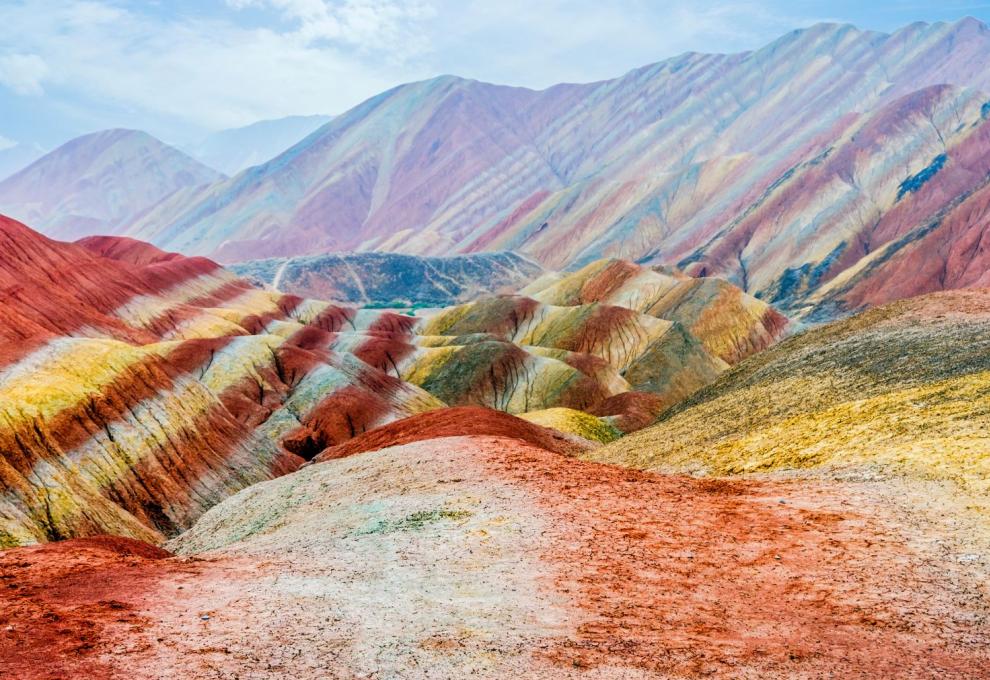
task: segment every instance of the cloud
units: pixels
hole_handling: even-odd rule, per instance
[[[294,25],[296,37],[308,46],[325,42],[346,45],[364,52],[385,51],[406,56],[422,53],[428,49],[429,41],[417,30],[417,22],[435,16],[435,9],[431,4],[420,0],[409,0],[388,2],[380,0],[347,0],[343,2],[328,0],[227,0],[227,5],[235,9],[255,7],[267,7],[279,12],[284,20]]]
[[[29,96],[40,96],[45,92],[42,83],[48,74],[49,70],[45,60],[34,54],[9,54],[0,56],[0,82],[17,94]]]
[[[93,117],[109,111],[103,126],[119,124],[115,119],[145,112],[148,118],[168,119],[203,128],[231,127],[289,114],[338,113],[398,82],[431,75],[415,58],[429,50],[429,43],[416,32],[417,21],[430,15],[430,7],[422,2],[388,2],[357,0],[330,3],[319,0],[229,0],[214,11],[175,14],[166,7],[152,12],[153,3],[130,3],[89,0],[26,0],[15,4],[0,3],[0,42],[32,56],[16,56],[0,62],[0,81],[21,93],[39,94],[42,80],[70,107],[93,112]],[[253,25],[241,19],[241,10],[251,7],[273,10],[279,15],[267,24]]]
[[[75,119],[74,128],[141,127],[172,139],[291,114],[341,113],[364,99],[400,83],[450,73],[495,82],[540,87],[563,81],[586,81],[610,77],[688,49],[738,50],[753,47],[794,26],[794,20],[765,8],[769,0],[616,0],[313,0],[199,0],[189,3],[124,0],[20,0],[0,3],[0,43],[9,53],[0,52],[0,82],[15,93],[43,95],[47,113]]]
[[[18,145],[17,142],[1,135],[0,136],[0,151],[12,148]]]

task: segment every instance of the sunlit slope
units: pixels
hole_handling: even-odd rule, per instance
[[[843,321],[812,329],[740,364],[706,389],[666,413],[655,426],[591,454],[594,458],[643,468],[726,474],[817,468],[864,467],[922,478],[953,481],[976,497],[986,499],[990,488],[990,294],[986,291],[959,291],[919,297],[878,308]]]

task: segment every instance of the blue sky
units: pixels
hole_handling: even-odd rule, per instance
[[[207,132],[291,114],[338,113],[395,84],[450,73],[498,83],[542,87],[558,82],[598,80],[689,50],[727,52],[756,48],[788,31],[823,20],[849,22],[862,28],[890,31],[914,21],[952,21],[970,15],[990,23],[990,2],[829,0],[669,0],[193,0],[0,0],[0,148],[15,142],[34,142],[50,148],[78,134],[109,127],[140,127],[176,144],[191,141]]]

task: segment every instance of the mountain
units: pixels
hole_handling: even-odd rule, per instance
[[[0,217],[0,547],[107,533],[158,542],[188,528],[208,508],[245,487],[297,469],[349,440],[392,422],[447,407],[485,407],[514,415],[440,415],[427,430],[459,418],[471,434],[490,418],[489,434],[524,433],[530,439],[575,453],[647,424],[661,410],[710,383],[729,367],[682,323],[599,302],[550,305],[523,296],[497,296],[431,312],[430,317],[409,316],[381,310],[352,308],[255,287],[206,258],[189,258],[125,237],[87,237],[78,243],[57,242]]]
[[[36,144],[16,144],[5,148],[0,148],[0,180],[5,179],[26,167],[44,155],[46,151]]]
[[[214,182],[222,178],[220,174],[179,151],[140,131],[116,129],[90,134],[71,140],[0,183],[0,213],[29,222],[51,236],[75,239],[92,234],[117,232],[124,221],[180,189]]]
[[[650,469],[720,475],[781,472],[853,479],[903,478],[918,484],[931,499],[947,497],[986,517],[990,484],[986,398],[990,385],[990,290],[934,293],[878,307],[859,315],[808,330],[742,362],[706,388],[664,413],[657,425],[588,455],[598,460]]]
[[[247,126],[215,132],[196,144],[184,148],[187,153],[209,167],[214,168],[228,175],[233,175],[249,167],[261,164],[271,159],[297,143],[331,120],[332,116],[312,115],[308,116],[292,116],[278,119],[261,121]]]
[[[427,306],[443,306],[463,302],[485,295],[516,290],[530,283],[544,271],[538,264],[513,253],[485,253],[448,257],[425,257],[388,253],[353,253],[290,258],[277,258],[231,265],[230,271],[288,293],[356,305],[388,305],[396,307]]]
[[[973,18],[954,23],[914,24],[889,35],[829,23],[790,33],[760,50],[732,55],[687,54],[599,83],[557,86],[538,92],[446,76],[389,90],[340,116],[272,161],[210,186],[176,195],[130,223],[126,232],[172,249],[212,255],[226,261],[338,251],[382,250],[425,255],[501,250],[516,251],[552,268],[576,268],[605,256],[678,266],[691,275],[725,277],[752,294],[803,315],[833,316],[912,293],[979,284],[979,258],[968,264],[980,234],[990,95],[990,30]],[[905,279],[925,259],[921,281]]]

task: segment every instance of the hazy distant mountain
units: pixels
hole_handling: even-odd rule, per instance
[[[31,223],[49,235],[69,239],[100,233],[114,233],[125,219],[132,217],[179,189],[218,181],[224,176],[142,131],[115,129],[90,134],[71,140],[0,183],[0,213]]]
[[[0,150],[0,181],[23,169],[42,156],[45,152],[43,148],[36,144],[16,144],[16,145]]]
[[[211,135],[198,144],[187,148],[188,153],[207,165],[229,175],[235,174],[249,167],[263,163],[283,152],[331,120],[331,116],[314,115],[310,116],[292,116],[279,119],[262,121],[244,127],[220,131]]]

